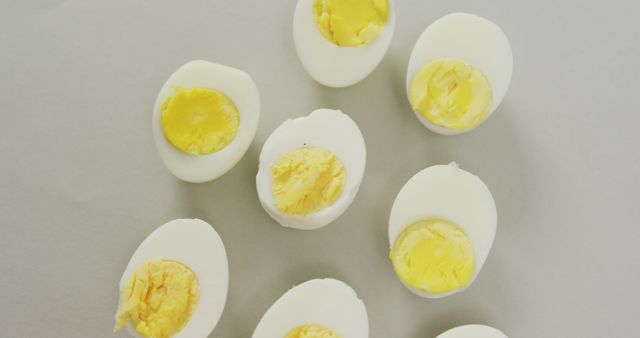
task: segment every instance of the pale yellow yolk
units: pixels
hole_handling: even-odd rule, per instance
[[[319,210],[331,204],[341,195],[345,182],[345,171],[342,161],[329,150],[318,147],[302,147],[284,154],[279,159],[272,167],[272,188],[276,206],[280,211],[286,214],[304,216]]]
[[[239,126],[239,113],[234,103],[228,97],[216,90],[205,88],[192,88],[188,89],[178,89],[174,96],[166,98],[161,107],[161,116],[163,132],[170,143],[183,152],[195,155],[204,155],[219,151],[227,146],[236,137]]]
[[[377,38],[381,33],[387,21],[389,12],[389,7],[388,0],[314,0],[313,13],[314,19],[319,30],[326,39],[339,46],[357,46],[367,44]]]
[[[194,273],[186,266],[177,262],[157,259],[146,262],[136,270],[132,277],[121,290],[119,310],[117,316],[114,332],[119,330],[126,325],[131,324],[139,334],[145,337],[161,338],[173,336],[183,328],[190,318],[196,307],[200,295],[199,283]]]
[[[338,334],[329,328],[323,325],[319,324],[308,324],[299,326],[291,330],[284,338],[341,338]]]
[[[451,59],[440,59],[429,63],[416,74],[411,83],[409,96],[412,107],[431,123],[442,127],[456,129],[468,129],[476,126],[485,120],[492,101],[492,89],[485,75],[472,65],[459,60]]]
[[[475,259],[471,242],[463,230],[453,223],[442,219],[430,219],[417,222],[406,227],[397,238],[390,253],[390,257],[395,270],[400,279],[413,288],[431,293],[443,293],[453,291],[467,286],[471,280],[474,272],[474,263]]]

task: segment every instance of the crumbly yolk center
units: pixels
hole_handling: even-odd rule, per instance
[[[338,334],[329,328],[323,325],[319,324],[308,324],[304,325],[301,325],[291,330],[287,334],[284,338],[341,338]]]
[[[340,196],[345,184],[345,169],[341,160],[329,150],[319,147],[301,147],[282,155],[272,167],[272,188],[276,206],[280,211],[286,214],[302,216],[310,214],[330,205]]]
[[[409,96],[412,107],[426,119],[436,125],[447,128],[458,129],[468,129],[476,126],[485,120],[492,101],[492,91],[489,81],[477,68],[472,65],[456,59],[440,59],[431,62],[426,65],[416,74],[411,83]]]
[[[237,136],[240,120],[238,111],[233,101],[219,91],[213,89],[196,87],[187,89],[178,89],[174,95],[166,98],[161,106],[161,122],[164,134],[168,141],[174,146],[183,152],[195,155],[204,155],[216,152],[226,147]]]
[[[470,282],[474,272],[475,258],[471,242],[464,231],[455,224],[449,221],[441,219],[430,219],[416,222],[405,228],[397,238],[390,253],[390,257],[395,270],[400,279],[410,286],[419,290],[431,293],[443,293],[453,291],[467,286]]]
[[[198,281],[194,272],[179,262],[157,259],[146,262],[135,271],[133,275],[121,290],[119,310],[116,319],[115,332],[127,325],[132,325],[138,333],[144,337],[163,338],[173,336],[181,330],[190,318],[198,302],[200,293]]]
[[[389,5],[388,0],[314,0],[313,11],[313,16],[320,33],[329,41],[339,46],[354,46],[365,45],[376,39],[382,32],[387,22],[389,11]]]

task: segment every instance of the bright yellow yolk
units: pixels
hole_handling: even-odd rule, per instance
[[[381,33],[387,21],[389,10],[388,0],[314,0],[313,13],[314,19],[319,30],[326,39],[339,46],[357,46],[367,44],[377,38]]]
[[[173,97],[167,97],[161,106],[161,116],[163,132],[170,143],[181,151],[195,155],[204,155],[218,151],[226,147],[237,135],[239,124],[239,113],[234,103],[228,97],[216,90],[205,88],[192,88],[188,89],[178,89]]]
[[[397,238],[390,253],[390,257],[395,270],[400,279],[410,286],[417,289],[431,293],[443,293],[456,290],[467,286],[473,276],[475,259],[471,242],[463,230],[453,223],[440,219],[430,219],[417,222],[405,228]]]
[[[304,216],[319,210],[333,203],[342,192],[345,182],[345,171],[342,161],[327,149],[316,147],[302,147],[284,154],[279,159],[272,167],[272,188],[277,208],[282,212],[287,214]]]
[[[299,326],[291,330],[284,338],[341,338],[338,334],[329,328],[323,325],[319,324],[308,324]]]
[[[190,318],[196,307],[199,297],[199,283],[194,273],[186,266],[177,262],[157,259],[149,261],[140,266],[122,289],[120,297],[120,305],[116,320],[114,333],[130,323],[141,336],[159,338],[172,337],[183,328]]]
[[[492,101],[492,90],[490,84],[484,75],[472,65],[459,60],[451,59],[440,59],[427,64],[416,74],[411,83],[409,97],[412,108],[433,124],[447,128],[458,129],[468,129],[476,126],[485,120]]]

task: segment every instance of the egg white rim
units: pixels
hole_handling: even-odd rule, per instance
[[[358,126],[350,117],[339,110],[325,109],[316,109],[307,116],[287,120],[274,130],[265,142],[260,155],[259,168],[256,177],[256,186],[260,201],[263,207],[272,218],[284,226],[304,230],[312,230],[325,226],[340,217],[347,209],[357,194],[363,178],[366,165],[366,147],[363,136]],[[330,205],[306,216],[287,215],[277,209],[272,191],[272,178],[271,167],[279,158],[283,154],[303,146],[312,146],[322,147],[334,153],[343,163],[345,170],[346,181],[341,195]],[[331,131],[318,128],[316,134],[302,133],[307,125],[315,125],[329,121],[335,122]],[[330,133],[345,135],[349,137],[331,137]],[[353,141],[347,144],[340,142],[345,139]]]
[[[335,279],[326,278],[310,280],[293,287],[287,291],[269,307],[257,325],[252,336],[254,338],[272,338],[265,335],[276,332],[282,337],[290,330],[300,325],[311,324],[322,324],[342,335],[342,337],[364,338],[369,336],[369,328],[368,315],[364,303],[350,286],[343,282]],[[283,314],[283,309],[288,309],[296,307],[296,312]],[[309,301],[308,297],[315,297],[311,300],[312,306],[307,306]],[[362,328],[364,332],[359,332],[358,327]]]
[[[238,69],[202,60],[194,60],[183,65],[170,76],[160,90],[153,108],[152,126],[156,147],[162,160],[172,174],[184,181],[195,183],[205,182],[218,178],[234,167],[244,155],[252,142],[258,126],[260,114],[260,100],[258,90],[252,78],[246,73]],[[183,152],[171,144],[166,138],[162,129],[161,120],[161,106],[166,97],[175,95],[176,87],[184,88],[201,87],[214,89],[224,94],[232,100],[237,107],[240,118],[238,131],[234,139],[224,148],[216,152],[205,155],[194,155]]]
[[[119,283],[120,290],[143,263],[153,259],[173,260],[182,263],[194,272],[200,285],[200,293],[199,300],[191,317],[185,325],[174,337],[179,338],[184,338],[196,336],[208,336],[216,326],[223,312],[226,302],[229,281],[228,262],[225,248],[221,238],[211,225],[199,219],[176,219],[161,226],[152,232],[137,248],[126,267]],[[131,326],[127,325],[128,331],[136,336],[140,336]]]
[[[394,0],[388,0],[389,6],[388,20],[381,34],[373,41],[365,45],[349,47],[336,45],[324,38],[318,29],[313,16],[313,0],[299,0],[294,13],[293,26],[293,34],[295,47],[299,58],[307,73],[316,81],[325,86],[336,88],[348,87],[361,81],[375,70],[386,54],[394,33],[396,21]],[[324,63],[325,67],[313,67]],[[373,58],[366,58],[372,54]]]
[[[409,61],[407,73],[406,86],[407,97],[409,98],[410,86],[415,74],[427,64],[437,59],[459,59],[473,65],[483,73],[491,85],[493,96],[491,106],[483,123],[491,116],[503,100],[510,85],[513,71],[513,55],[510,43],[504,31],[492,21],[476,15],[464,13],[452,13],[439,18],[426,28],[415,43]],[[445,135],[455,135],[471,131],[477,127],[461,129],[448,128],[436,125],[427,120],[419,112],[414,111],[421,123],[433,132]],[[477,46],[483,42],[481,37],[489,37],[498,37],[499,41],[498,51],[482,49]],[[452,23],[458,26],[459,31],[454,33],[448,30],[452,27]],[[443,35],[453,35],[456,37],[438,38]]]
[[[427,298],[442,298],[465,290],[472,285],[482,268],[492,247],[497,227],[497,212],[494,199],[489,189],[479,177],[459,168],[457,164],[454,162],[447,165],[433,165],[418,172],[405,183],[394,201],[390,214],[388,227],[390,247],[393,249],[396,239],[406,227],[420,220],[438,218],[451,221],[463,229],[469,238],[474,249],[475,266],[472,278],[465,287],[448,292],[440,293],[432,293],[414,288],[398,278],[407,289],[419,296]],[[472,217],[463,217],[470,205],[476,206],[484,203],[478,200],[474,203],[467,201],[466,205],[457,205],[453,208],[466,211],[460,212],[455,212],[439,206],[427,206],[418,211],[411,210],[410,212],[401,209],[412,196],[426,196],[431,194],[421,187],[414,191],[419,182],[424,180],[435,171],[452,170],[462,174],[463,179],[467,180],[467,183],[475,185],[474,189],[478,189],[480,199],[485,199],[490,202],[485,206],[487,214],[483,216],[481,211]],[[471,228],[471,224],[482,224],[482,230],[477,230],[475,225]],[[469,219],[477,217],[487,219],[473,222]],[[422,201],[426,197],[417,197]],[[412,215],[404,215],[405,212]]]

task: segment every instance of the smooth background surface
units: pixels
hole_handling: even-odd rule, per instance
[[[482,323],[500,328],[512,338],[567,337],[637,337],[640,272],[640,161],[638,152],[640,43],[637,21],[640,9],[638,1],[407,1],[397,1],[397,31],[385,60],[368,79],[350,88],[335,91],[316,84],[302,69],[293,48],[291,25],[295,1],[210,0],[206,1],[1,1],[0,24],[0,337],[111,337],[120,276],[137,245],[158,226],[174,218],[199,217],[214,225],[227,246],[230,265],[230,288],[227,306],[213,337],[249,337],[265,310],[292,285],[316,277],[336,277],[350,284],[366,302],[373,338],[428,338],[459,324]],[[395,276],[388,260],[387,218],[396,193],[414,173],[425,167],[453,161],[481,177],[493,192],[499,211],[498,232],[492,252],[474,285],[466,292],[441,300],[423,300],[406,291]],[[261,143],[286,118],[304,115],[319,107],[341,108],[359,123],[368,146],[367,171],[359,194],[342,218],[321,230],[303,232],[282,228],[269,218],[258,202],[254,180]],[[235,169],[212,183],[194,185],[178,181],[164,167],[154,149],[150,126],[153,101],[166,78],[182,64],[197,57],[244,69],[254,77],[262,97],[262,119],[253,145]],[[514,46],[515,68],[511,88],[500,108],[482,127],[464,136],[447,137],[431,133],[419,124],[405,97],[405,73],[411,47],[424,28],[435,19],[454,10],[487,16],[503,27]]]

